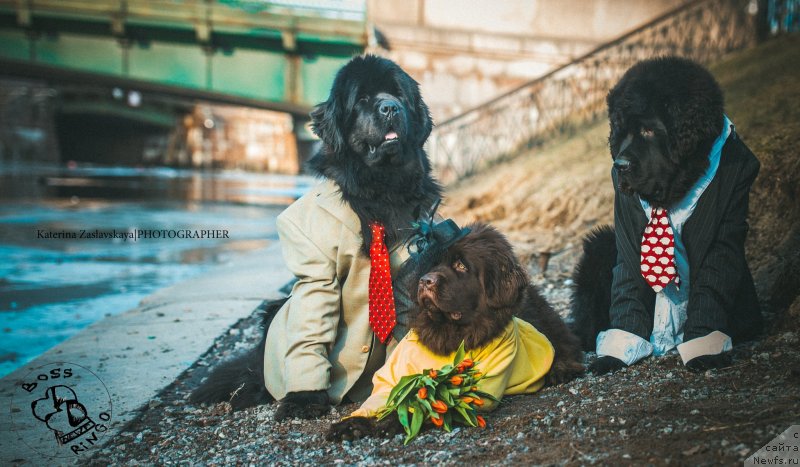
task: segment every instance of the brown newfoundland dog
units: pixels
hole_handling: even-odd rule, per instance
[[[560,384],[579,376],[584,370],[582,354],[579,341],[531,282],[525,269],[515,257],[512,247],[506,238],[491,226],[475,223],[463,230],[466,234],[436,256],[432,267],[426,267],[415,286],[417,310],[411,321],[411,331],[394,352],[403,352],[405,342],[411,335],[415,345],[422,345],[435,355],[446,356],[455,352],[463,340],[467,351],[483,348],[504,334],[515,319],[529,323],[553,345],[554,357],[544,378],[547,384]],[[391,436],[403,430],[396,417],[387,417],[379,422],[373,416],[360,416],[365,413],[363,405],[354,415],[331,426],[327,436],[329,440],[349,440],[369,436]],[[526,371],[524,362],[516,362],[506,371]],[[511,393],[532,392],[542,386],[541,382],[534,388]],[[378,384],[366,404],[375,397]],[[386,365],[393,364],[391,356]],[[409,369],[406,364],[401,372]]]

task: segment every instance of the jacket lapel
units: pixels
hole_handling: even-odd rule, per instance
[[[724,203],[719,202],[730,198],[733,184],[737,177],[734,172],[738,166],[735,162],[737,158],[737,145],[738,139],[732,134],[723,148],[720,163],[714,178],[701,196],[695,209],[691,216],[685,223],[682,234],[682,239],[685,245],[690,265],[700,265],[714,239],[723,213],[721,207]]]
[[[346,204],[341,195],[339,187],[332,181],[327,179],[316,187],[315,199],[318,205],[335,217],[357,236],[361,236],[360,220],[353,210]]]

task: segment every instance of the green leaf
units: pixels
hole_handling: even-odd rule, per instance
[[[465,344],[463,340],[462,341],[458,349],[455,354],[453,362],[453,366],[457,365],[463,361],[466,355],[465,346]]]
[[[445,385],[440,385],[436,390],[438,398],[443,401],[449,406],[452,406],[454,403],[449,391]]]
[[[468,415],[470,416],[470,419],[472,426],[477,426],[477,416],[474,410],[475,409],[468,411]]]
[[[453,371],[454,370],[454,366],[449,364],[444,366],[438,371],[438,374],[436,380],[438,381],[442,381],[443,379],[447,379]]]
[[[412,417],[411,426],[405,441],[404,440],[404,444],[408,444],[411,440],[417,436],[425,419],[425,415],[422,409],[419,405],[412,401],[411,405],[414,410]]]
[[[389,395],[387,399],[387,406],[394,402],[395,398],[403,391],[408,387],[414,387],[412,386],[419,377],[419,375],[408,375],[402,377],[398,383],[392,390]]]
[[[479,397],[484,398],[491,400],[495,402],[500,402],[500,400],[491,394],[478,390],[479,391],[475,391],[475,392]]]
[[[428,412],[428,413],[432,413],[435,412],[432,408],[432,407],[429,401],[420,399],[419,402]]]
[[[409,427],[408,412],[408,408],[407,403],[403,402],[398,405],[397,409],[398,419],[401,424],[407,432]]]
[[[464,421],[464,424],[471,426],[476,426],[474,422],[472,420],[467,411],[463,408],[459,406],[455,408],[457,412],[461,415]]]
[[[446,432],[450,432],[451,431],[452,423],[452,415],[448,412],[444,414],[442,414],[443,423],[443,427]]]

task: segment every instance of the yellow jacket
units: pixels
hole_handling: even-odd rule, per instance
[[[502,334],[484,346],[467,352],[467,356],[478,362],[477,367],[486,377],[479,383],[479,389],[492,395],[499,399],[504,395],[511,395],[537,392],[543,385],[545,376],[550,369],[554,358],[554,349],[548,339],[528,322],[515,318],[504,330]],[[411,330],[400,342],[382,367],[374,374],[372,395],[350,416],[372,417],[384,406],[392,389],[403,376],[420,373],[427,369],[439,369],[445,365],[453,363],[454,353],[447,356],[436,355],[421,344],[415,332]],[[488,399],[482,409],[488,410],[494,407]]]

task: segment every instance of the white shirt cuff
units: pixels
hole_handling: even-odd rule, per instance
[[[732,341],[729,336],[719,331],[714,331],[705,336],[693,339],[678,345],[677,349],[684,364],[693,359],[700,356],[713,355],[732,350]]]
[[[630,365],[652,354],[653,350],[653,345],[649,342],[636,335],[626,331],[618,329],[609,329],[598,334],[596,342],[596,352],[598,357],[607,356],[615,357],[628,365]]]

